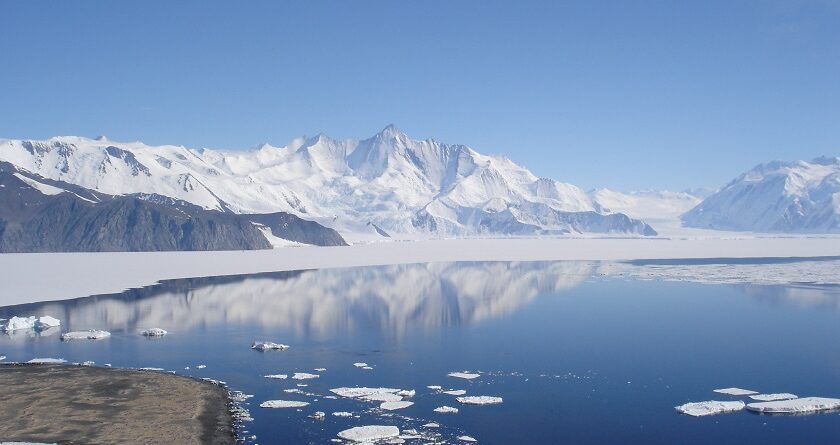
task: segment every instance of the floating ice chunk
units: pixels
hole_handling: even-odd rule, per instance
[[[466,394],[466,391],[464,390],[450,390],[446,391],[442,391],[444,394],[456,396],[460,396]]]
[[[282,390],[287,393],[292,393],[303,394],[303,391],[297,388],[292,388],[288,389]]]
[[[362,367],[361,369],[366,370],[372,370],[375,368],[368,366],[364,366],[366,367]]]
[[[34,358],[30,360],[26,363],[35,364],[62,364],[68,362],[64,359],[48,358]]]
[[[467,371],[463,371],[465,372],[451,372],[447,375],[450,377],[460,378],[470,380],[480,377],[480,374],[475,373],[471,373]]]
[[[165,370],[163,368],[153,367],[140,367],[142,368],[137,368],[138,370],[149,371],[161,372]]]
[[[324,372],[328,370],[325,368],[315,368],[313,369],[317,372]]]
[[[466,442],[476,442],[478,441],[474,438],[470,436],[464,435],[456,437],[458,440]]]
[[[331,392],[339,396],[349,398],[360,398],[380,394],[395,394],[402,389],[396,388],[380,388],[358,387],[342,387],[338,388],[330,389]]]
[[[4,332],[11,332],[16,330],[27,329],[34,329],[37,320],[36,317],[19,317],[15,316],[5,321],[7,322],[1,326],[0,325],[0,330]]]
[[[166,335],[169,333],[165,330],[160,328],[150,328],[152,329],[142,330],[140,333],[141,335],[151,337],[161,337]]]
[[[95,362],[93,361],[85,361],[81,363],[81,366],[94,366],[95,364]]]
[[[369,442],[380,441],[386,439],[396,438],[401,434],[398,428],[394,426],[369,425],[369,426],[356,427],[341,431],[337,435],[339,438],[354,442]]]
[[[395,393],[398,395],[404,397],[409,397],[407,398],[413,397],[417,394],[415,390],[402,390]]]
[[[356,362],[358,363],[355,363],[352,365],[358,368],[361,368],[368,367],[368,364],[363,362]]]
[[[265,408],[298,408],[307,406],[310,403],[306,402],[297,401],[281,400],[271,400],[260,403],[260,407]]]
[[[263,377],[270,379],[287,379],[289,375],[285,374],[274,374],[272,375],[266,375]]]
[[[816,397],[797,398],[797,399],[752,403],[746,405],[748,410],[765,413],[792,413],[796,414],[811,413],[828,410],[840,409],[840,399]]]
[[[398,402],[402,400],[402,396],[396,394],[388,393],[383,393],[379,394],[374,394],[366,396],[360,398],[367,401],[380,402]]]
[[[319,378],[320,376],[316,374],[304,373],[294,373],[294,375],[290,378],[297,380],[303,380]]]
[[[437,423],[433,423],[427,423],[423,425],[422,426],[422,427],[429,428],[438,428],[441,426]]]
[[[460,411],[456,408],[447,406],[443,406],[436,408],[432,411],[442,413],[450,413],[454,414],[459,412]]]
[[[744,402],[740,401],[705,401],[701,402],[688,403],[675,407],[676,410],[684,414],[697,417],[737,411],[742,410],[745,406]]]
[[[45,330],[51,328],[60,326],[60,320],[57,319],[50,316],[43,316],[38,318],[35,324],[35,328],[39,330]]]
[[[332,415],[338,417],[352,417],[353,415],[351,412],[341,411],[337,412],[333,412]]]
[[[433,390],[441,390],[442,388],[442,386],[436,385],[430,385],[426,388]]]
[[[325,414],[325,413],[320,411],[316,411],[316,412],[307,417],[309,417],[316,420],[324,420],[326,415]]]
[[[308,384],[304,384],[300,383],[295,385],[298,387],[308,387]]]
[[[272,342],[264,341],[255,341],[252,345],[252,349],[263,351],[272,350],[284,350],[289,348],[291,346]]]
[[[86,331],[77,331],[67,332],[61,335],[61,340],[65,341],[78,340],[98,340],[107,338],[111,336],[110,332],[102,330],[90,330]]]
[[[751,399],[764,402],[795,399],[799,397],[795,394],[787,393],[773,393],[771,394],[763,394],[753,395],[749,396]]]
[[[407,401],[387,401],[380,404],[380,409],[391,411],[392,410],[396,410],[406,408],[413,405],[415,403]]]
[[[456,400],[462,404],[483,405],[495,404],[499,404],[503,403],[503,399],[501,397],[489,396],[466,396],[464,397],[457,397]]]
[[[736,396],[740,396],[758,394],[758,392],[734,387],[729,388],[725,388],[712,390],[713,392],[730,395]]]
[[[202,364],[196,366],[197,369],[205,369],[206,367],[206,365]]]
[[[7,357],[4,355],[0,355],[0,361],[5,360]]]
[[[324,399],[336,400],[339,397],[331,395],[326,395],[328,396],[323,396]]]

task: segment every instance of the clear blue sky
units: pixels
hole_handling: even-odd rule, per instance
[[[322,132],[338,138],[364,138],[392,122],[412,136],[466,144],[486,153],[502,153],[539,174],[584,186],[624,189],[718,186],[761,161],[840,155],[840,0],[616,1],[299,1],[194,1],[4,1],[0,4],[0,138],[40,138],[69,134],[187,145],[192,147],[249,148],[261,142],[284,144],[294,137]]]

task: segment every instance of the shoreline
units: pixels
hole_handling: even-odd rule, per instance
[[[743,258],[811,258],[840,256],[840,236],[790,236],[786,237],[761,237],[692,239],[594,238],[476,238],[375,243],[343,247],[288,247],[269,250],[239,251],[139,252],[71,253],[14,253],[0,254],[0,270],[4,270],[4,284],[0,289],[0,306],[69,299],[99,294],[119,293],[129,288],[143,287],[168,279],[234,275],[298,270],[438,262],[471,261],[609,261]]]

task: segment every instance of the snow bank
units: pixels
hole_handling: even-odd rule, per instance
[[[387,439],[396,438],[401,434],[398,428],[394,426],[369,425],[367,426],[356,427],[341,431],[337,435],[339,438],[354,442],[370,442]]]
[[[772,394],[765,394],[751,395],[750,398],[754,400],[765,402],[774,401],[795,399],[799,397],[795,394],[787,393],[774,393]]]
[[[684,414],[697,417],[717,414],[742,410],[745,406],[744,402],[740,401],[706,401],[702,402],[695,402],[685,404],[675,407],[676,410]]]
[[[394,410],[403,409],[413,405],[413,402],[405,401],[387,401],[380,404],[380,409],[387,410]]]
[[[61,340],[65,341],[78,340],[82,340],[86,339],[91,340],[98,340],[107,338],[111,336],[110,332],[102,330],[89,330],[87,331],[73,331],[65,333],[61,335]]]
[[[465,397],[457,397],[456,400],[462,404],[483,405],[495,404],[499,404],[503,403],[503,399],[501,397],[487,396],[467,396]]]
[[[166,335],[169,333],[165,330],[160,328],[150,328],[152,329],[143,330],[139,333],[144,336],[155,337],[161,337]]]
[[[310,404],[307,402],[296,401],[282,400],[271,400],[260,403],[260,407],[265,408],[295,408],[304,407]]]
[[[758,394],[758,392],[750,390],[733,387],[728,388],[716,389],[713,392],[730,395],[739,396]]]
[[[748,410],[765,413],[776,413],[797,414],[810,413],[828,410],[840,409],[840,399],[816,397],[806,397],[797,399],[776,401],[753,403],[746,405]]]
[[[255,341],[250,348],[262,351],[273,350],[284,350],[289,348],[291,346],[272,342],[264,341]]]
[[[463,371],[465,372],[450,372],[447,376],[452,377],[470,380],[480,377],[480,374],[475,373],[471,373],[467,371]]]

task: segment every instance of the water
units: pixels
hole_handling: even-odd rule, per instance
[[[486,444],[535,443],[834,443],[840,430],[840,414],[829,413],[806,416],[763,416],[745,412],[694,419],[677,413],[672,407],[690,401],[734,399],[713,393],[711,389],[735,386],[766,392],[792,392],[801,396],[840,397],[840,290],[834,286],[723,285],[664,281],[661,268],[649,282],[602,272],[613,269],[594,263],[564,262],[526,263],[427,263],[423,264],[295,272],[166,281],[158,285],[114,295],[0,308],[0,319],[15,315],[52,315],[62,320],[62,330],[107,329],[114,337],[103,341],[61,343],[58,333],[45,336],[24,333],[0,338],[0,353],[12,361],[48,356],[125,367],[159,367],[186,375],[227,381],[231,388],[255,395],[248,407],[255,420],[245,426],[258,443],[324,443],[344,429],[369,423],[417,429],[453,444],[464,433]],[[345,399],[328,400],[329,389],[343,386],[382,386],[417,390],[413,406],[389,414],[376,411],[376,404]],[[466,390],[468,395],[500,396],[505,403],[492,406],[466,406],[426,388],[427,384]],[[258,403],[271,399],[310,401],[304,409],[261,409]],[[291,344],[288,351],[257,352],[249,348],[254,339]],[[266,380],[264,374],[320,373],[318,380]],[[136,333],[151,326],[167,329],[171,333],[163,339],[146,339]],[[471,382],[446,376],[448,371],[479,370],[483,376]],[[461,409],[459,414],[437,414],[431,410],[443,404]],[[299,383],[313,396],[285,393]],[[360,418],[336,418],[329,413],[350,410]],[[324,422],[306,418],[316,410],[328,413]],[[366,362],[375,368],[371,372],[353,367],[353,362]],[[440,423],[440,429],[420,428],[426,422]],[[649,276],[642,265],[631,276]],[[720,266],[730,280],[734,269]],[[681,265],[696,272],[699,265]]]

